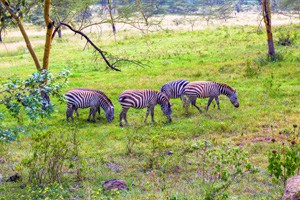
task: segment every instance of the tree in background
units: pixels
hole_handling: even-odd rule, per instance
[[[262,0],[261,3],[262,9],[262,13],[264,21],[266,28],[267,33],[268,51],[268,55],[272,57],[276,56],[275,55],[275,50],[273,38],[271,22],[271,15],[270,0]]]
[[[286,11],[290,11],[298,13],[300,19],[300,0],[281,0],[279,5],[280,9]]]

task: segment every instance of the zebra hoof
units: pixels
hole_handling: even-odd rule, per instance
[[[123,124],[122,123],[118,124],[121,126],[119,127],[123,127]]]

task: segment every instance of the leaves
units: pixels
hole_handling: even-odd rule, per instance
[[[296,127],[294,127],[294,133],[287,136],[286,141],[282,144],[289,144],[290,142],[290,145],[281,145],[280,143],[280,147],[276,150],[273,150],[273,151],[269,153],[268,160],[269,161],[268,170],[270,174],[275,176],[276,179],[281,180],[284,182],[290,177],[296,174],[296,173],[300,168],[300,147],[299,142],[297,145],[296,141],[298,136],[297,130],[296,132]]]

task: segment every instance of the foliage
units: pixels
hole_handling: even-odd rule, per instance
[[[45,187],[41,186],[29,186],[25,188],[26,192],[25,194],[20,194],[19,193],[18,198],[23,199],[34,199],[38,200],[51,199],[61,199],[70,198],[70,195],[66,189],[60,184],[56,182]]]
[[[28,181],[34,185],[43,185],[52,184],[56,182],[60,182],[62,177],[67,171],[65,170],[74,169],[77,163],[78,155],[78,143],[76,140],[76,133],[75,131],[73,137],[66,132],[66,130],[60,129],[53,130],[49,129],[31,136],[32,143],[31,145],[32,157],[24,159],[22,162],[23,166],[28,169],[29,173],[28,177]]]
[[[195,143],[191,146],[191,150],[195,152],[196,156],[199,160],[198,166],[199,166],[198,170],[202,179],[202,182],[205,186],[206,190],[205,195],[205,199],[223,199],[228,196],[227,191],[230,186],[241,179],[246,173],[256,172],[256,168],[252,166],[251,162],[249,160],[248,156],[248,152],[243,150],[237,146],[232,147],[225,143],[223,143],[221,147],[215,146],[211,141],[202,141]]]
[[[20,133],[24,133],[24,129],[21,127],[20,127],[13,129],[7,128],[9,129],[4,129],[4,128],[0,126],[0,142],[10,142],[16,140],[18,136]]]
[[[299,175],[300,165],[300,143],[299,145],[300,128],[297,128],[297,124],[293,125],[293,129],[291,132],[287,131],[280,131],[279,134],[284,136],[284,141],[280,141],[278,145],[276,145],[275,149],[270,152],[268,156],[269,165],[268,166],[268,171],[272,174],[270,175],[274,175],[277,180],[281,180],[285,183],[288,178],[297,174]],[[272,142],[276,142],[274,138]]]
[[[287,33],[285,34],[281,32],[277,42],[278,45],[285,46],[289,46],[293,45],[295,40],[296,40],[297,35],[295,35],[291,37],[290,34],[291,33]]]
[[[46,70],[41,71],[33,73],[30,77],[25,80],[23,80],[17,76],[9,78],[9,81],[4,84],[5,89],[3,92],[3,96],[0,102],[2,104],[8,109],[11,115],[21,121],[22,115],[22,111],[32,120],[36,120],[39,118],[49,117],[53,113],[55,104],[54,104],[47,99],[43,95],[49,96],[51,95],[58,98],[60,102],[64,102],[64,97],[61,93],[61,90],[68,80],[68,76],[70,72],[67,70],[60,72],[56,77],[50,72]]]

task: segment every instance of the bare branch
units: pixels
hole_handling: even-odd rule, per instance
[[[53,39],[59,27],[62,25],[67,27],[76,34],[77,33],[79,34],[86,39],[88,43],[92,45],[94,49],[96,49],[100,54],[105,62],[109,67],[110,68],[116,71],[121,71],[121,70],[116,68],[111,64],[110,63],[107,59],[102,50],[95,45],[89,38],[89,37],[85,35],[85,34],[80,31],[74,29],[68,24],[61,22],[60,22],[56,28],[53,33],[52,37]]]

